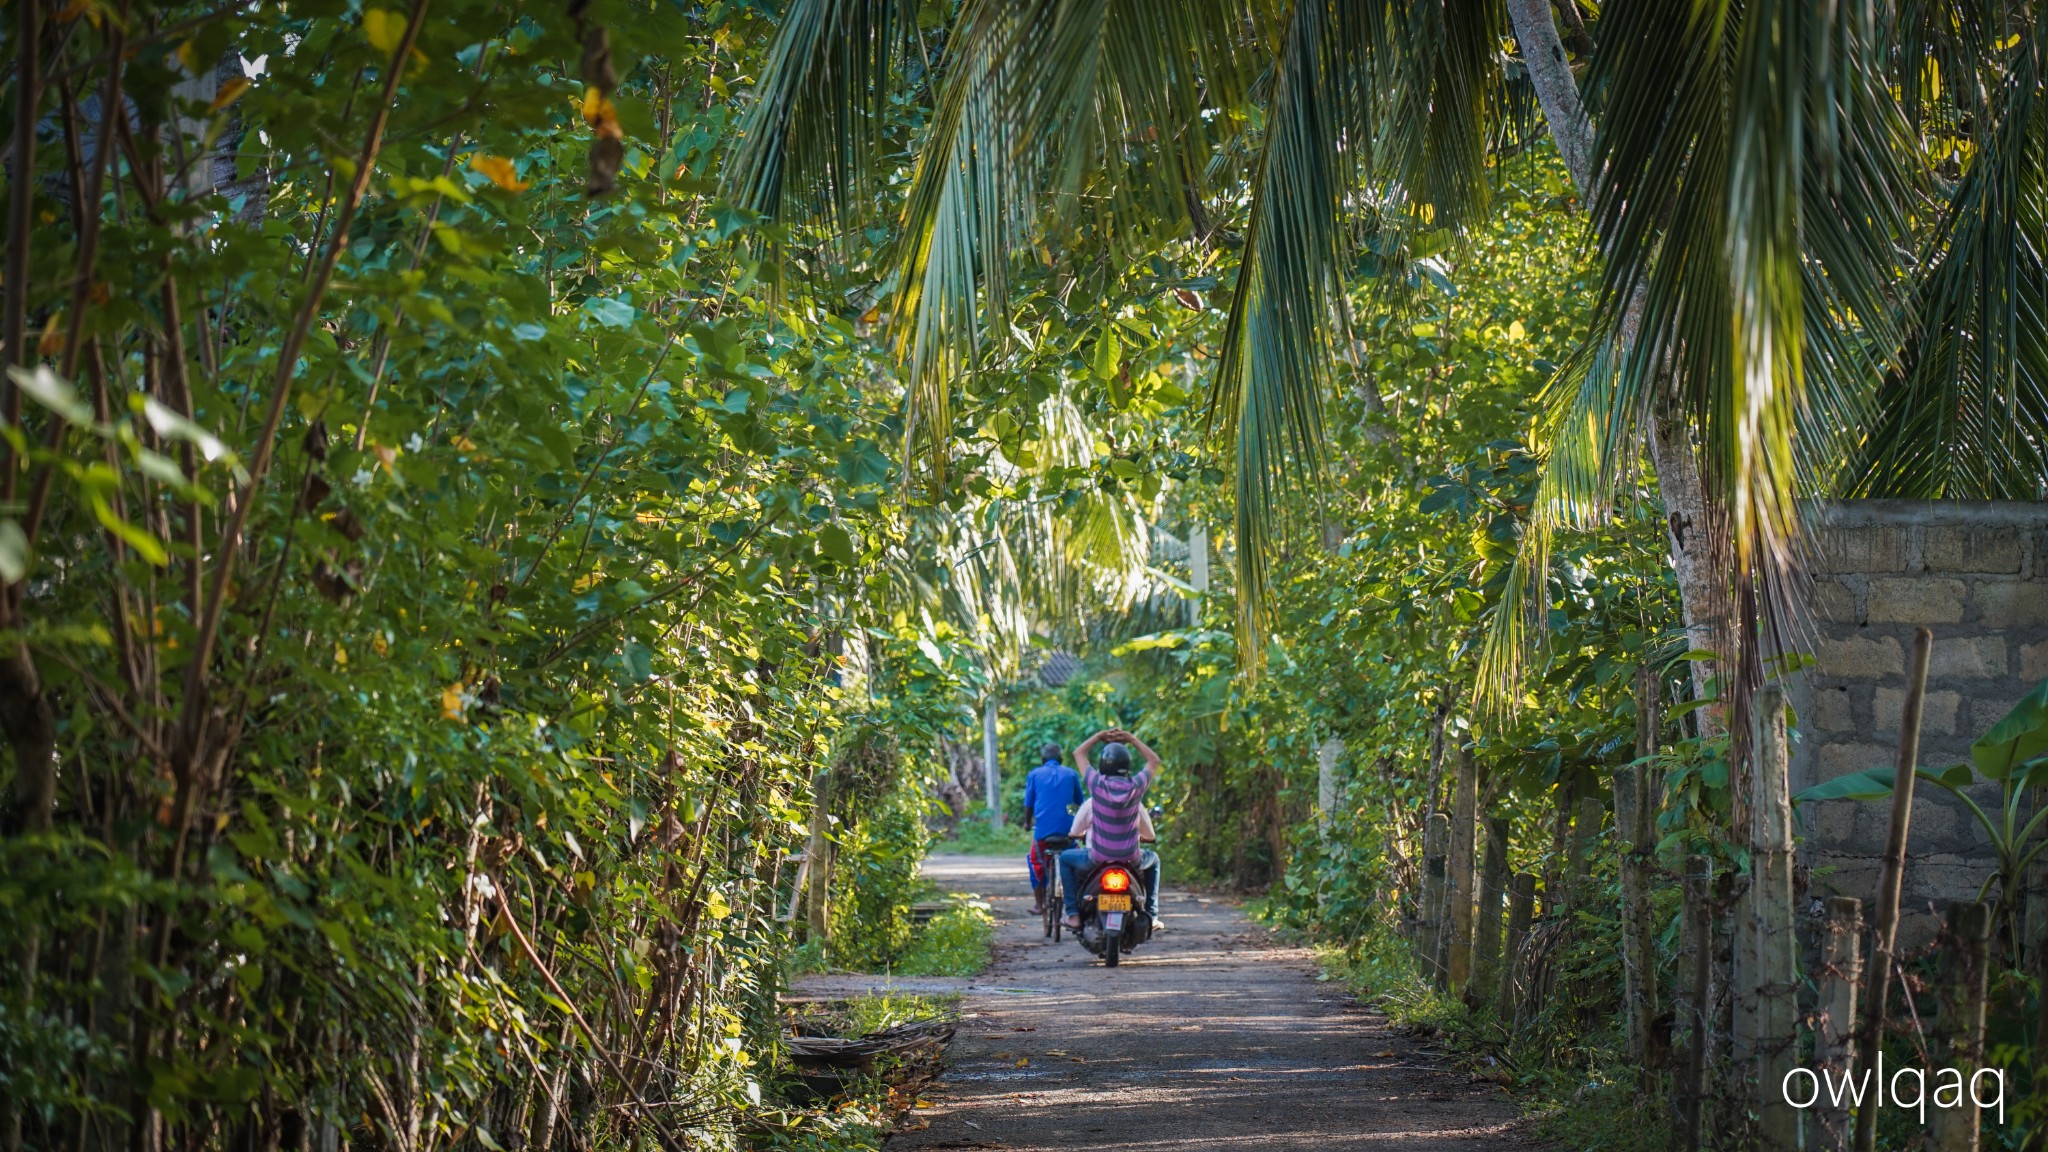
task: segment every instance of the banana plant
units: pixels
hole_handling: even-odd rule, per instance
[[[1994,848],[1998,868],[1980,887],[1979,899],[1988,899],[1996,887],[1999,911],[2016,951],[2020,943],[2017,903],[2009,897],[2022,889],[2024,876],[2048,844],[2048,840],[2035,841],[2048,817],[2048,804],[2037,804],[2030,814],[2024,799],[2029,787],[2048,784],[2048,679],[2044,681],[1971,744],[1969,760],[1941,769],[1915,767],[1916,777],[1953,793],[1974,817]],[[1844,775],[1804,790],[1793,797],[1795,804],[1828,800],[1877,800],[1891,797],[1895,781],[1895,767],[1883,766]],[[1994,811],[1979,803],[1968,790],[1981,781],[1999,784],[2000,794]]]

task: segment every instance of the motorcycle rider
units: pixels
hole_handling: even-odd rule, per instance
[[[1092,826],[1087,847],[1066,849],[1058,858],[1065,897],[1065,926],[1072,930],[1080,928],[1080,874],[1095,865],[1112,862],[1141,867],[1140,826],[1144,798],[1160,767],[1160,758],[1143,741],[1121,728],[1112,728],[1096,732],[1075,749],[1076,763],[1092,805]],[[1111,742],[1102,752],[1100,772],[1091,762],[1089,752],[1104,739]],[[1145,766],[1133,775],[1131,771],[1131,747],[1135,747],[1144,759]]]
[[[1165,926],[1158,913],[1160,862],[1156,851],[1142,846],[1156,842],[1157,835],[1149,809],[1140,809],[1140,867],[1146,891],[1145,911],[1155,933],[1164,930]],[[1092,825],[1092,800],[1084,801],[1073,817],[1069,836],[1078,841],[1086,837]]]

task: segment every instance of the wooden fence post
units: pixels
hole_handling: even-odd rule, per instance
[[[1810,1113],[1814,1138],[1809,1144],[1813,1152],[1847,1152],[1854,1140],[1849,1108],[1834,1106],[1828,1084],[1842,1084],[1857,1070],[1852,1066],[1857,994],[1861,976],[1861,935],[1862,929],[1861,900],[1849,897],[1830,898],[1818,991],[1818,1015],[1815,1025],[1815,1069],[1822,1091]]]
[[[1501,956],[1502,906],[1507,880],[1509,824],[1505,817],[1493,817],[1486,821],[1487,831],[1479,889],[1476,930],[1474,971],[1468,990],[1468,999],[1483,1002],[1493,998],[1498,987]]]
[[[1688,1028],[1677,1085],[1680,1145],[1684,1152],[1699,1152],[1703,1141],[1702,1125],[1707,1066],[1707,1043],[1710,1026],[1710,978],[1714,951],[1712,901],[1712,863],[1705,855],[1690,855],[1685,860],[1681,956],[1679,978],[1686,1000],[1678,1014],[1679,1022]]]
[[[1448,989],[1454,995],[1464,995],[1471,977],[1475,903],[1477,799],[1477,769],[1471,745],[1459,749],[1450,842],[1450,883],[1447,888],[1449,903]]]
[[[829,771],[819,771],[813,777],[813,808],[811,816],[804,869],[807,882],[807,910],[809,939],[829,944],[829,892],[833,850],[829,838],[831,794],[831,779]]]
[[[1934,1056],[1939,1072],[1930,1068],[1931,1117],[1925,1142],[1926,1152],[1978,1152],[1980,1113],[1974,1102],[1972,1075],[1984,1062],[1989,938],[1991,926],[1990,905],[1976,901],[1959,901],[1949,906],[1941,956],[1941,980]],[[1954,1068],[1962,1079],[1952,1088],[1957,1095],[1952,1107],[1944,1106],[1943,1073]]]
[[[1791,813],[1788,772],[1789,760],[1783,692],[1778,685],[1766,685],[1757,694],[1752,748],[1751,873],[1750,901],[1756,951],[1750,977],[1755,999],[1755,1094],[1764,1148],[1777,1152],[1798,1152],[1799,1114],[1786,1099],[1782,1083],[1798,1062],[1797,1030],[1798,948],[1794,930]]]
[[[1578,797],[1569,853],[1568,866],[1569,877],[1566,903],[1574,911],[1584,905],[1592,855],[1602,829],[1604,808],[1599,796],[1590,792]]]
[[[1499,966],[1498,1006],[1501,1017],[1508,1020],[1518,1020],[1521,1003],[1521,991],[1517,976],[1521,955],[1532,924],[1537,877],[1527,873],[1517,873],[1512,878],[1509,891],[1509,909],[1505,950]]]
[[[1545,861],[1541,888],[1543,895],[1542,917],[1547,920],[1562,921],[1570,902],[1569,887],[1569,862],[1574,853],[1576,841],[1571,834],[1572,814],[1575,809],[1575,792],[1571,774],[1567,773],[1553,790],[1552,839],[1551,850]]]
[[[1422,918],[1416,943],[1418,967],[1437,987],[1442,988],[1444,974],[1440,962],[1440,947],[1444,931],[1443,918],[1446,905],[1446,854],[1450,833],[1450,817],[1438,811],[1430,816],[1425,826]]]
[[[1621,915],[1624,965],[1624,1000],[1627,1010],[1629,1051],[1644,1073],[1652,1072],[1650,1032],[1657,1015],[1656,948],[1648,901],[1647,856],[1654,843],[1649,834],[1648,801],[1644,794],[1644,773],[1641,765],[1629,765],[1617,770],[1612,783],[1622,902]]]
[[[1931,631],[1923,626],[1915,630],[1914,649],[1902,719],[1886,852],[1882,863],[1873,917],[1870,960],[1864,992],[1855,1067],[1874,1069],[1885,1028],[1894,957],[1898,911],[1910,825],[1922,712],[1932,639]],[[1858,1108],[1855,1133],[1855,1152],[1875,1152],[1877,1107]]]
[[[1623,770],[1630,780],[1631,803],[1625,817],[1617,804],[1617,827],[1623,831],[1622,881],[1626,919],[1633,941],[1627,964],[1635,978],[1631,1001],[1645,1077],[1662,1067],[1669,1050],[1652,1035],[1660,1014],[1657,937],[1649,898],[1656,843],[1656,816],[1662,789],[1662,773],[1650,765],[1658,750],[1662,692],[1649,664],[1637,666],[1635,689],[1636,718],[1635,763]]]

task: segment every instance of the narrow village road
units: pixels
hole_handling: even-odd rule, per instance
[[[1169,876],[1163,913],[1171,928],[1109,970],[1071,940],[1055,945],[1041,937],[1018,860],[936,856],[926,867],[937,883],[988,898],[998,918],[994,966],[968,987],[944,1083],[889,1142],[888,1149],[1133,1150],[1172,1152],[1239,1149],[1441,1152],[1540,1148],[1504,1092],[1433,1061],[1421,1043],[1394,1033],[1383,1018],[1317,977],[1308,952],[1280,944],[1226,902],[1176,893]]]

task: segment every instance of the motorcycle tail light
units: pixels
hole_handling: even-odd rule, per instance
[[[1101,889],[1106,892],[1118,893],[1127,892],[1131,885],[1131,878],[1128,872],[1116,869],[1104,872],[1101,882]]]

